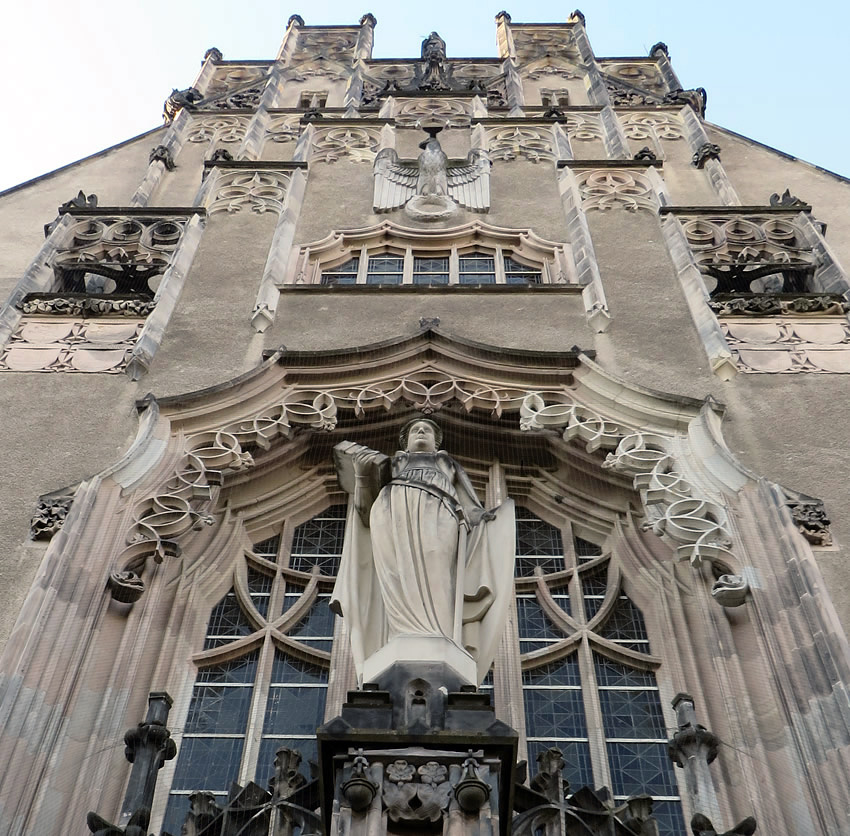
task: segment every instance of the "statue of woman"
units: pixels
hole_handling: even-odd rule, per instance
[[[376,475],[388,460],[376,451],[346,442],[337,446],[337,467],[343,487],[354,495],[338,579],[330,606],[345,618],[350,633],[355,664],[360,677],[365,659],[398,636],[444,636],[469,653],[476,662],[479,683],[489,670],[505,621],[512,584],[515,543],[514,507],[511,499],[489,512],[481,505],[463,468],[439,447],[443,436],[439,426],[429,419],[414,419],[402,429],[400,439],[404,452],[397,453],[382,477]],[[350,456],[355,482],[344,476],[343,456]]]

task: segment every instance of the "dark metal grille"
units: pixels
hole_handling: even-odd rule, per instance
[[[565,568],[563,553],[563,540],[560,530],[539,518],[525,508],[516,507],[516,552],[515,577],[530,577],[534,575],[537,568],[546,573],[561,571]]]
[[[322,574],[333,576],[337,573],[342,552],[345,528],[346,507],[343,503],[329,507],[321,514],[298,526],[295,530],[289,565],[293,569],[309,573],[314,565],[318,565]]]

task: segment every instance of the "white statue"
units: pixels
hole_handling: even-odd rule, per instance
[[[416,160],[401,159],[393,148],[385,148],[377,154],[374,165],[374,186],[373,207],[375,212],[385,212],[404,206],[407,214],[421,220],[439,220],[456,213],[458,205],[477,212],[487,212],[490,205],[489,173],[490,161],[486,151],[480,148],[473,148],[464,160],[449,160],[436,136],[442,129],[441,125],[425,124],[423,128],[430,137],[418,145],[423,150]]]
[[[481,505],[463,468],[445,452],[439,450],[442,432],[433,421],[418,418],[404,426],[400,439],[405,450],[390,458],[368,448],[345,441],[334,449],[337,469],[343,488],[353,495],[347,535],[331,607],[346,620],[359,679],[378,670],[368,662],[378,653],[383,664],[416,649],[405,661],[461,661],[463,677],[479,685],[490,668],[505,622],[512,586],[515,545],[515,517],[512,499],[490,512]],[[447,656],[427,658],[428,648],[442,648]]]

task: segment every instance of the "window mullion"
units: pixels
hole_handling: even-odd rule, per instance
[[[596,682],[592,650],[586,638],[581,643],[578,656],[583,698],[587,723],[588,740],[595,785],[612,787],[601,707]]]
[[[457,246],[453,244],[449,258],[449,284],[459,284],[459,256]]]
[[[243,786],[254,779],[269,689],[268,684],[271,678],[272,665],[274,660],[274,646],[270,636],[270,630],[266,627],[265,638],[258,663],[253,692],[251,707],[245,732],[244,748],[238,781]]]
[[[501,247],[495,249],[496,250],[494,254],[495,280],[497,284],[506,284],[506,279],[503,260],[503,252]]]
[[[405,251],[404,255],[403,268],[402,284],[413,284],[413,272],[414,258],[412,250],[409,246]]]
[[[359,265],[357,279],[357,284],[365,284],[366,282],[368,270],[368,249],[365,244],[361,247],[360,254]]]

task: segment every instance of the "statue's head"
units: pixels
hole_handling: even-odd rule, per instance
[[[446,45],[444,40],[439,36],[437,32],[431,32],[429,36],[423,40],[421,48],[421,56],[423,60],[434,59],[445,59],[446,55]]]
[[[401,448],[409,452],[434,452],[440,448],[443,434],[441,428],[432,420],[425,418],[415,418],[405,424],[400,433],[399,439]]]

